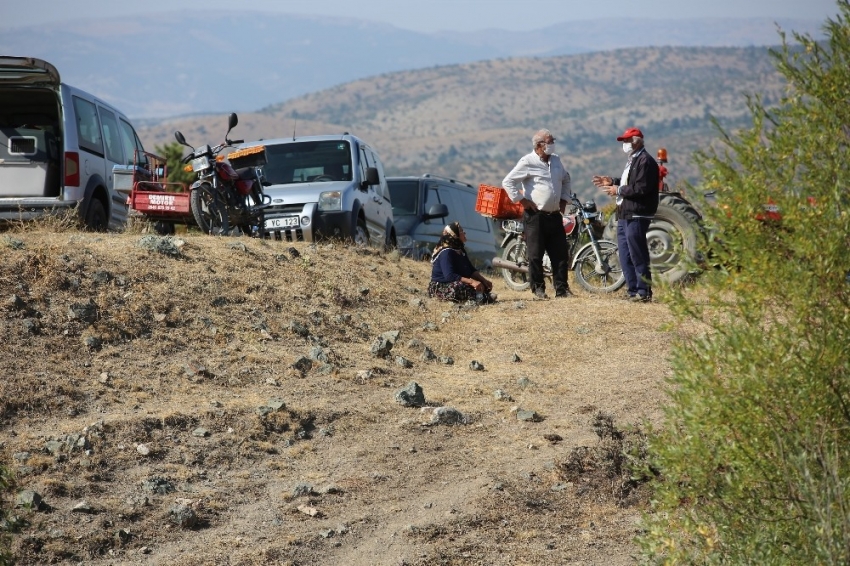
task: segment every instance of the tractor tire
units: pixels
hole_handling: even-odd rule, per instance
[[[647,239],[650,255],[653,278],[669,284],[685,284],[695,275],[694,264],[699,262],[701,257],[699,247],[705,240],[705,230],[702,223],[702,217],[695,207],[678,193],[660,193],[660,197],[658,209],[647,233]],[[605,230],[604,237],[616,242],[616,218],[613,214]]]

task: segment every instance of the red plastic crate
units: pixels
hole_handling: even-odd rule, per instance
[[[512,202],[505,191],[500,187],[491,186],[480,183],[475,210],[480,214],[499,219],[511,219],[523,217],[523,208],[520,204]]]

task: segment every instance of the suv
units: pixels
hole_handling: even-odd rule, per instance
[[[0,56],[0,221],[28,220],[53,211],[67,210],[76,207],[86,226],[93,230],[121,229],[126,221],[128,192],[117,191],[113,182],[113,167],[146,166],[143,147],[128,118],[118,110],[92,95],[61,82],[58,71],[48,62],[33,58]],[[136,164],[137,155],[143,161]]]
[[[446,223],[459,221],[467,236],[465,247],[472,262],[480,269],[490,268],[493,257],[499,255],[494,224],[492,220],[475,212],[477,190],[471,185],[450,179],[425,174],[420,177],[392,177],[387,180],[391,194],[399,249],[402,253],[415,259],[428,258],[439,240]]]
[[[285,138],[252,142],[239,147],[265,146],[267,162],[263,167],[264,191],[271,203],[264,209],[266,234],[275,239],[290,241],[315,241],[324,237],[335,237],[349,239],[360,245],[371,245],[390,248],[396,245],[392,206],[382,164],[376,152],[367,143],[345,132],[341,135],[329,135]]]

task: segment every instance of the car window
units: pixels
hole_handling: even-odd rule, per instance
[[[428,213],[434,205],[441,203],[438,192],[435,186],[429,185],[427,188],[425,203],[425,207],[424,212]],[[433,219],[425,221],[429,224]]]
[[[129,165],[133,165],[136,158],[138,164],[147,165],[147,158],[144,154],[144,149],[134,130],[130,124],[121,118],[119,123],[123,148],[124,148],[125,163]]]
[[[388,185],[391,196],[392,207],[394,216],[407,216],[416,215],[418,206],[419,196],[419,180],[414,179],[412,180],[400,180],[388,181]]]
[[[74,96],[73,101],[76,117],[76,123],[78,138],[79,148],[103,157],[103,147],[100,124],[95,105],[90,102]]]
[[[263,172],[267,180],[273,184],[286,184],[310,182],[317,178],[327,180],[329,175],[336,180],[343,180],[350,179],[351,169],[350,144],[343,140],[329,140],[322,141],[300,142],[270,145],[266,145],[267,162],[263,167]],[[336,179],[336,173],[340,171],[343,179]]]
[[[110,111],[100,107],[100,111],[103,135],[106,151],[106,157],[110,162],[124,164],[124,154],[118,124],[114,114]]]

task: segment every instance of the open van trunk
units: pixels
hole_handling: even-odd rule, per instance
[[[59,96],[59,78],[53,67],[40,60],[9,57],[1,57],[0,62],[0,197],[58,197],[60,193],[61,175],[61,157],[64,151]]]

